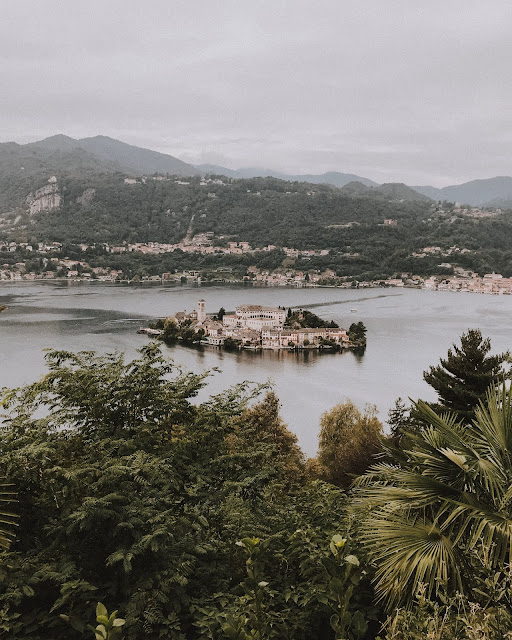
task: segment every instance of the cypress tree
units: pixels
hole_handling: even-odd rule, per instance
[[[445,359],[441,358],[439,365],[430,367],[423,375],[426,382],[437,391],[439,400],[435,408],[441,410],[448,410],[457,414],[459,419],[470,420],[474,417],[474,412],[480,401],[484,399],[487,389],[491,386],[496,387],[506,375],[502,365],[510,360],[510,353],[506,352],[496,355],[488,355],[491,348],[491,344],[489,338],[483,339],[481,331],[477,329],[470,329],[460,337],[460,346],[454,344]]]

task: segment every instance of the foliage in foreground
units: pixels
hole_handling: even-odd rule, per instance
[[[185,373],[162,357],[157,345],[147,345],[134,362],[124,363],[122,356],[52,351],[47,356],[49,372],[41,381],[18,390],[3,390],[4,423],[0,431],[0,473],[15,484],[18,494],[19,534],[0,565],[0,637],[27,640],[86,638],[97,600],[122,611],[122,620],[101,604],[94,633],[98,640],[123,635],[128,640],[167,638],[171,640],[282,640],[372,640],[378,633],[381,640],[496,640],[512,636],[512,593],[510,571],[512,532],[512,391],[491,385],[471,424],[454,413],[438,414],[424,402],[416,405],[417,422],[368,473],[357,482],[352,508],[346,494],[332,484],[307,480],[312,472],[344,487],[365,470],[380,445],[381,425],[369,409],[363,415],[349,402],[323,415],[318,459],[306,466],[295,437],[280,420],[278,398],[267,389],[243,383],[200,403],[197,398],[209,375]],[[406,430],[405,407],[397,404],[395,421],[400,435]],[[384,618],[380,603],[392,605],[384,625]]]
[[[96,627],[90,626],[90,628],[94,633],[96,640],[114,640],[122,635],[122,628],[125,624],[125,620],[121,618],[117,618],[117,611],[113,611],[109,616],[107,609],[102,603],[98,603],[96,609],[96,619],[97,625]]]
[[[6,414],[0,434],[0,473],[8,476],[18,488],[19,537],[4,559],[0,573],[0,635],[8,638],[68,640],[71,633],[84,634],[97,601],[122,611],[126,638],[217,639],[216,624],[223,611],[239,612],[261,596],[247,594],[246,551],[235,543],[248,537],[263,540],[257,568],[265,577],[264,604],[269,620],[279,620],[279,633],[273,623],[261,637],[327,639],[336,637],[330,621],[334,609],[331,599],[333,568],[329,542],[335,534],[347,538],[347,555],[353,554],[354,528],[347,519],[345,494],[331,485],[306,481],[303,456],[295,439],[279,418],[279,402],[271,392],[261,398],[261,389],[243,383],[199,404],[196,398],[207,377],[183,372],[163,358],[155,345],[147,345],[134,362],[124,363],[122,356],[52,351],[47,354],[48,374],[37,383],[21,389],[4,392],[2,402]],[[340,616],[340,624],[359,629],[377,619],[367,575],[362,566],[357,571],[360,583]]]
[[[392,606],[405,602],[425,583],[427,598],[443,597],[447,593],[461,592],[478,602],[481,598],[478,576],[488,576],[504,570],[511,560],[512,532],[512,391],[504,386],[498,390],[489,388],[486,401],[476,411],[476,418],[471,425],[458,422],[453,414],[437,415],[426,403],[419,403],[417,408],[426,426],[421,430],[408,435],[407,448],[399,465],[393,462],[376,464],[367,475],[359,480],[358,501],[370,509],[365,538],[377,566],[376,589],[378,596]]]
[[[509,572],[499,572],[481,583],[482,593],[486,594],[486,600],[482,603],[473,602],[460,593],[450,597],[433,600],[425,597],[426,585],[421,585],[411,608],[399,608],[392,612],[385,624],[382,634],[377,640],[457,640],[504,640],[512,638],[512,593]]]

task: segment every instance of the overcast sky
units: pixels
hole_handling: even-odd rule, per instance
[[[508,0],[235,0],[100,0],[18,0],[3,4],[0,22],[0,141],[28,142],[61,132],[76,138],[102,134],[171,154],[191,163],[210,162],[230,167],[261,166],[292,172],[319,173],[330,170],[354,173],[382,182],[393,181],[440,186],[493,175],[512,175],[512,2]]]

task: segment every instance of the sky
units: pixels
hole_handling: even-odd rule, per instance
[[[153,0],[145,3],[133,0],[20,0],[3,4],[0,25],[0,141],[31,142],[60,132],[78,138],[101,134],[166,153],[192,163],[213,163],[231,168],[266,167],[291,173],[347,172],[386,182],[441,186],[500,175],[512,175],[512,3],[508,0],[258,0]]]

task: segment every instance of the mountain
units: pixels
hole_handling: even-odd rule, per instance
[[[198,175],[198,171],[192,166],[170,155],[132,145],[101,135],[77,140],[63,135],[56,135],[40,141],[23,146],[44,151],[68,151],[76,149],[81,149],[101,160],[116,165],[120,171],[138,174],[166,173],[184,176]]]
[[[244,178],[265,177],[269,176],[288,181],[297,182],[306,182],[314,184],[329,184],[334,186],[340,188],[351,182],[357,181],[367,186],[378,186],[376,183],[369,179],[352,174],[348,174],[337,172],[329,172],[321,174],[287,174],[272,169],[252,167],[233,170],[221,166],[210,164],[195,165],[195,168],[204,174],[212,174],[223,175],[233,178]]]
[[[152,174],[156,172],[185,176],[200,175],[196,169],[172,156],[134,146],[103,136],[97,136],[79,140],[63,135],[56,135],[39,141],[22,145],[12,142],[0,143],[0,214],[22,205],[29,193],[39,188],[54,174],[58,176],[64,175],[84,178],[99,174],[112,174],[118,172],[131,175]]]
[[[440,189],[430,186],[414,186],[413,189],[435,200],[444,200],[477,206],[498,206],[502,205],[509,206],[512,202],[512,177],[504,176],[499,176],[492,178],[475,180],[458,185],[451,185]]]
[[[64,174],[85,177],[100,174],[112,174],[119,170],[119,166],[115,163],[110,162],[97,157],[80,148],[75,148],[71,145],[57,145],[53,148],[49,147],[45,149],[32,145],[20,145],[16,143],[0,143],[0,213],[21,206],[25,201],[29,193],[39,188],[46,183],[50,176]]]
[[[410,202],[411,201],[429,202],[431,199],[427,196],[418,192],[402,183],[385,183],[379,186],[373,187],[368,187],[359,181],[355,181],[349,183],[340,189],[343,193],[352,197],[360,197],[383,198],[387,200]]]

